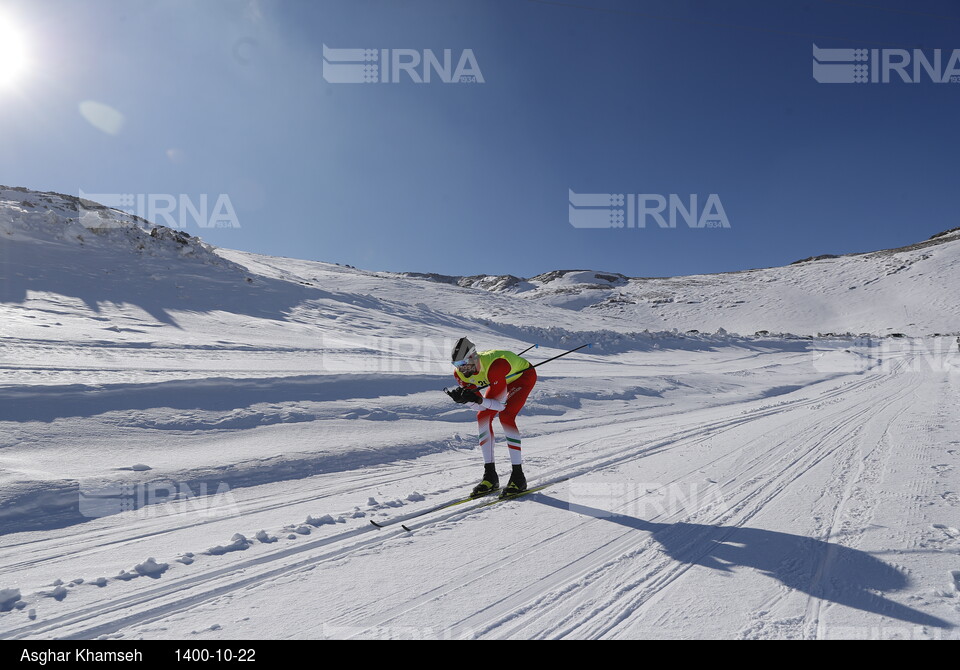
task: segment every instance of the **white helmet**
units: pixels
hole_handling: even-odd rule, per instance
[[[454,365],[457,366],[461,365],[476,354],[476,347],[470,340],[465,337],[461,337],[452,350],[451,359]]]

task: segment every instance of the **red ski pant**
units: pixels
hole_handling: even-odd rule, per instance
[[[531,368],[526,371],[516,380],[507,385],[507,397],[504,410],[500,411],[485,409],[477,414],[479,442],[485,463],[494,463],[494,440],[493,421],[494,417],[499,416],[499,421],[505,435],[512,465],[522,465],[521,436],[516,424],[516,417],[524,405],[537,380],[536,370]]]

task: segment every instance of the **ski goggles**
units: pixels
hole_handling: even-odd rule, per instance
[[[464,359],[453,361],[453,366],[459,369],[464,367],[471,366],[475,365],[476,362],[470,357]]]

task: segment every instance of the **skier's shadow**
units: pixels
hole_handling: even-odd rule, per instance
[[[656,523],[587,506],[571,503],[541,494],[534,499],[546,505],[601,519],[650,534],[671,558],[679,562],[706,567],[723,572],[732,572],[737,566],[750,568],[777,580],[787,587],[827,601],[918,625],[950,629],[955,627],[951,623],[885,598],[877,593],[893,592],[905,588],[910,583],[905,574],[871,555],[842,545],[787,533],[747,527],[721,526],[686,523]]]

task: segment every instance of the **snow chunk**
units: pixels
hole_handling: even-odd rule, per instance
[[[21,593],[19,589],[0,589],[0,612],[10,611],[21,598]]]
[[[65,599],[68,593],[68,589],[61,584],[57,584],[52,591],[42,592],[41,591],[40,595],[46,597],[51,597],[58,601],[61,601]]]
[[[335,524],[336,522],[331,515],[328,514],[321,517],[317,518],[308,515],[307,520],[306,518],[305,523],[311,526],[316,527],[327,524]]]
[[[278,537],[270,536],[265,530],[261,530],[256,533],[255,537],[258,541],[262,543],[272,543],[278,541]]]
[[[246,550],[252,542],[243,535],[238,533],[233,535],[229,544],[225,545],[219,545],[209,548],[206,553],[213,555],[221,555],[229,552]]]
[[[208,632],[218,631],[222,629],[222,626],[219,624],[212,624],[212,625],[203,630],[193,630],[189,633],[192,635],[196,635]]]
[[[155,578],[157,578],[165,572],[170,566],[166,563],[157,563],[155,559],[151,557],[142,563],[135,566],[134,569],[138,574]]]

